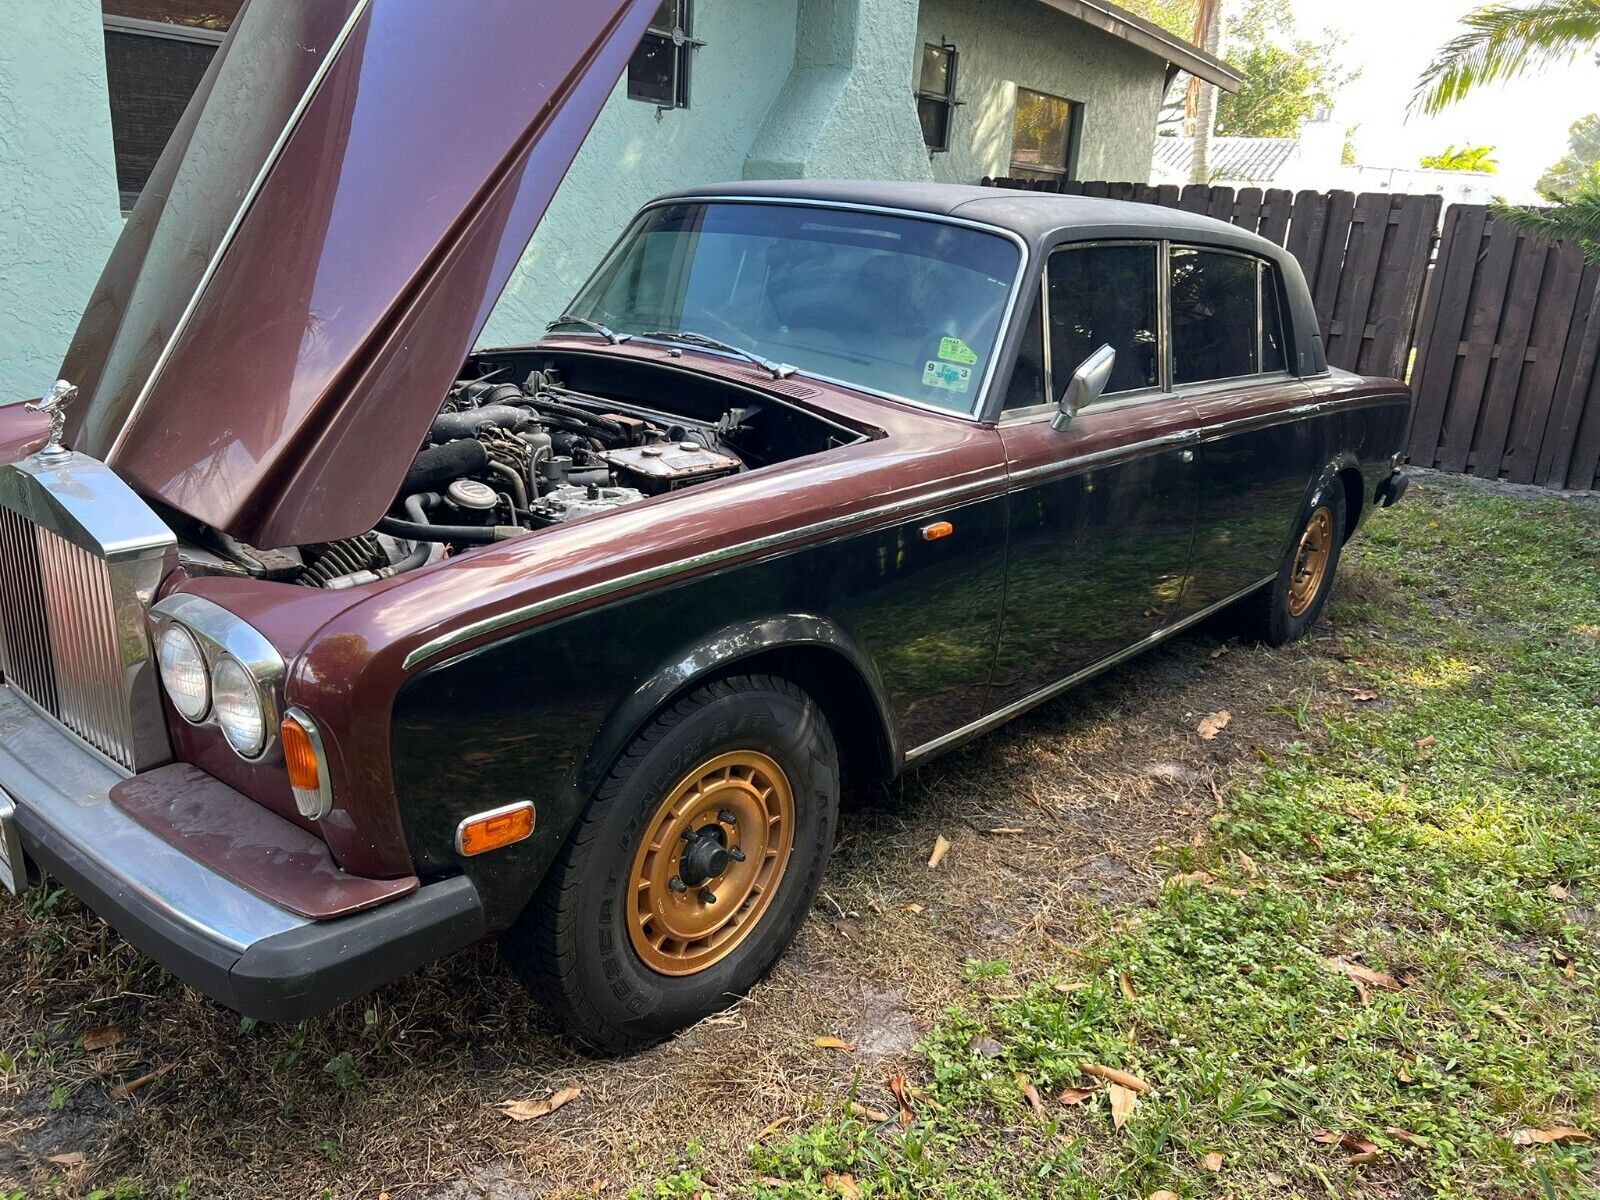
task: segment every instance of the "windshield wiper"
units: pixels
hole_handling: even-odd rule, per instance
[[[706,348],[720,350],[740,357],[766,370],[774,379],[781,380],[796,374],[797,368],[791,365],[777,362],[745,349],[693,331],[656,331],[640,334],[641,337],[658,340],[673,341]]]
[[[546,331],[550,332],[562,326],[575,325],[589,330],[603,337],[612,345],[619,345],[631,339],[631,335],[619,335],[602,323],[583,317],[568,313],[562,315],[547,323]]]

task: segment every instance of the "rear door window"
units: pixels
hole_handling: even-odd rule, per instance
[[[1238,254],[1176,247],[1171,251],[1171,280],[1173,383],[1179,386],[1257,374],[1261,371],[1258,337],[1258,260]]]

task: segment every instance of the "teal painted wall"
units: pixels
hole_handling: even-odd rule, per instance
[[[105,260],[122,228],[113,157],[99,0],[0,0],[0,403],[37,396],[48,389]]]
[[[950,41],[960,52],[957,98],[966,102],[955,115],[951,151],[932,156],[933,177],[943,182],[971,182],[1008,173],[1017,86],[1078,101],[1086,105],[1077,176],[1086,180],[1146,180],[1153,160],[1155,128],[1167,65],[1153,55],[1031,0],[922,0],[916,55],[924,42]]]
[[[1085,178],[1147,178],[1164,63],[1143,52],[1027,0],[696,0],[696,34],[708,43],[694,54],[691,109],[662,112],[628,98],[621,82],[577,157],[486,330],[485,345],[531,341],[572,296],[640,205],[655,195],[693,184],[745,178],[821,177],[927,179],[969,183],[1006,170],[1016,85],[1068,96],[1087,103],[1080,175]],[[49,385],[121,223],[114,171],[99,0],[0,0],[0,401],[35,396]],[[922,145],[913,92],[922,42],[950,38],[963,52],[953,152],[930,156]]]

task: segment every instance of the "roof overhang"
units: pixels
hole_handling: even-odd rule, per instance
[[[1107,0],[1039,0],[1045,5],[1149,52],[1174,67],[1213,84],[1227,92],[1237,92],[1244,82],[1244,76],[1225,62],[1187,41]]]

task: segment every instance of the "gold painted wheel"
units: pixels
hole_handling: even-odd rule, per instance
[[[1288,605],[1291,616],[1298,619],[1310,609],[1321,590],[1332,560],[1334,545],[1334,524],[1332,510],[1324,505],[1314,511],[1297,548],[1288,597]]]
[[[673,788],[651,818],[633,864],[629,897],[629,934],[634,950],[649,969],[671,977],[698,974],[727,958],[759,924],[777,893],[793,851],[795,818],[793,792],[786,774],[773,759],[756,751],[745,750],[720,755],[694,768]]]

